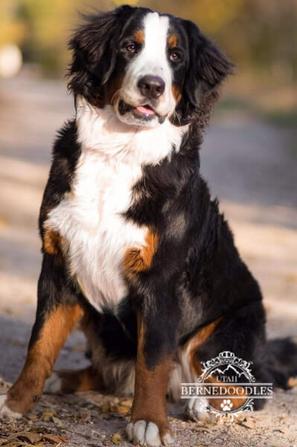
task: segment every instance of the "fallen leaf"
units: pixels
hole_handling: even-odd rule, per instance
[[[41,420],[45,422],[52,422],[54,417],[56,417],[56,412],[52,410],[51,410],[48,409],[44,411],[41,416]]]
[[[288,386],[294,388],[292,387],[297,387],[297,377],[290,377],[288,381]]]
[[[34,432],[17,432],[8,437],[6,441],[2,442],[1,445],[5,445],[6,446],[11,444],[15,444],[18,446],[27,445],[25,446],[34,445],[37,443],[42,439],[42,435],[39,434]]]
[[[20,433],[17,433],[15,436],[21,440],[24,441],[28,441],[33,445],[40,441],[42,439],[42,435],[39,434],[34,432],[24,432]]]
[[[44,441],[47,441],[53,444],[57,444],[64,443],[68,440],[64,437],[59,435],[48,434],[44,434],[42,437]]]
[[[130,398],[126,398],[120,401],[120,405],[131,407],[132,407],[133,400]]]
[[[52,419],[52,420],[58,428],[60,428],[64,427],[64,426],[61,420],[57,417],[53,416]]]
[[[120,445],[122,442],[122,435],[120,433],[117,433],[113,434],[113,435],[111,439],[112,443],[116,445]]]
[[[118,414],[125,416],[125,415],[129,414],[129,413],[131,409],[130,407],[122,405],[116,405],[116,406],[112,408],[112,412],[113,411]]]

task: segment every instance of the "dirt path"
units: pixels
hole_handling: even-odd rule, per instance
[[[202,155],[202,171],[210,183],[212,192],[221,199],[221,208],[230,220],[241,253],[259,280],[264,292],[268,316],[268,332],[274,336],[297,335],[297,269],[297,198],[296,155],[291,150],[290,133],[255,121],[248,115],[229,114],[215,119],[206,137]],[[49,166],[51,141],[56,130],[72,113],[72,100],[65,95],[63,84],[35,82],[23,78],[18,81],[1,82],[0,87],[0,375],[6,383],[14,380],[23,362],[35,308],[36,282],[40,265],[40,245],[37,235],[37,213]],[[114,433],[123,433],[130,401],[119,402],[113,397],[107,398],[90,393],[80,396],[44,397],[31,415],[14,426],[0,423],[0,445],[11,435],[9,446],[28,445],[42,445],[93,446],[130,445],[121,438],[112,437]],[[245,421],[230,427],[220,424],[211,426],[184,422],[181,418],[181,409],[174,406],[172,423],[178,440],[177,446],[201,447],[225,445],[229,447],[246,446],[297,447],[297,393],[293,390],[287,393],[277,392],[265,410],[251,416]],[[75,333],[62,351],[57,367],[78,367],[84,364],[84,341],[80,333]],[[36,433],[47,433],[57,436],[50,439]],[[35,433],[30,439],[20,432]]]

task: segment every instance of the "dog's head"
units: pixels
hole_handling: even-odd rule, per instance
[[[112,106],[119,119],[129,125],[147,127],[152,127],[169,119],[177,125],[191,122],[206,96],[215,91],[223,80],[232,71],[232,66],[223,54],[201,32],[192,22],[155,12],[148,9],[123,6],[113,11],[89,17],[86,22],[75,34],[69,44],[74,54],[69,73],[70,80],[69,86],[75,96],[81,95],[92,104],[98,107]]]

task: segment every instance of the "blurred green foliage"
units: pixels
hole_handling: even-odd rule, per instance
[[[297,0],[153,0],[125,0],[0,0],[0,44],[15,42],[21,47],[26,61],[38,63],[47,74],[60,74],[64,68],[69,56],[67,50],[66,42],[72,30],[79,20],[78,12],[91,12],[94,8],[104,10],[120,4],[128,3],[135,5],[148,6],[159,10],[169,12],[193,20],[207,33],[223,47],[228,55],[241,67],[247,67],[257,72],[261,71],[266,75],[279,77],[288,82],[294,82],[297,78]]]

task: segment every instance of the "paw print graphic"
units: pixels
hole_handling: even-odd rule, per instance
[[[230,399],[224,399],[222,404],[220,405],[223,411],[226,412],[231,411],[231,410],[233,406],[233,404]]]

